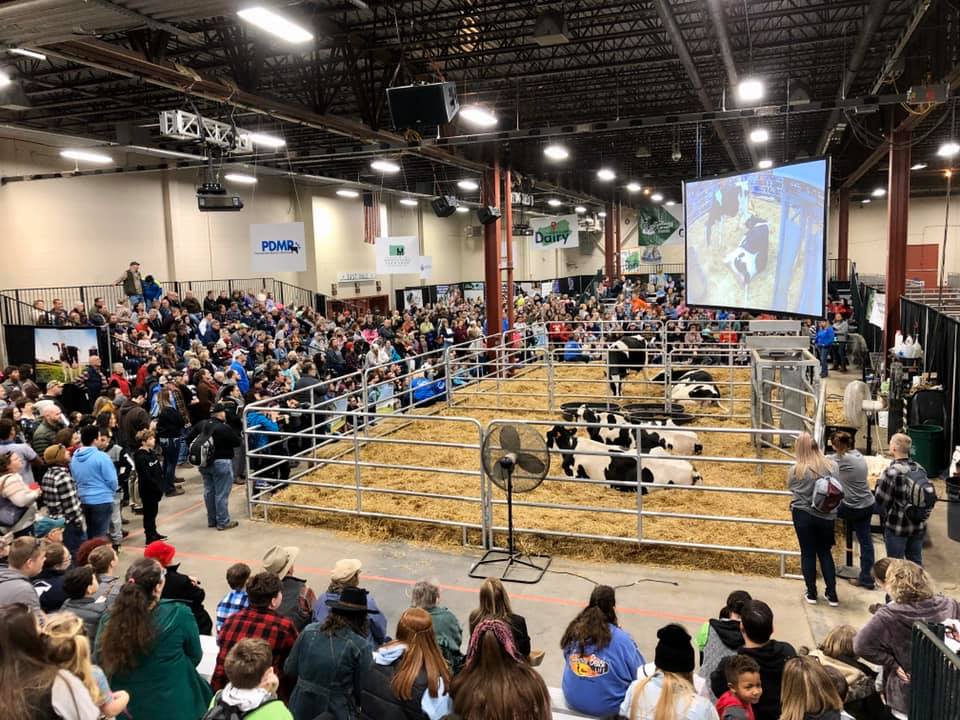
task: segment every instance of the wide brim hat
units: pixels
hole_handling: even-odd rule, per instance
[[[292,568],[300,550],[297,546],[283,546],[277,545],[270,548],[266,553],[263,559],[263,566],[265,571],[272,573],[282,578],[286,576]]]
[[[341,591],[339,598],[335,599],[326,599],[325,604],[332,610],[345,613],[356,613],[379,614],[379,610],[369,608],[367,604],[367,592],[364,588],[348,587]]]
[[[358,559],[340,559],[335,565],[330,574],[331,580],[335,582],[343,582],[349,579],[358,573],[362,568],[362,562]]]

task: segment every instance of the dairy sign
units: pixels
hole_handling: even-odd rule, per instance
[[[578,227],[578,215],[569,215],[549,217],[530,220],[533,231],[532,239],[533,248],[537,250],[546,250],[575,248],[579,246]]]
[[[419,242],[417,236],[398,236],[396,237],[379,237],[375,239],[376,261],[376,274],[395,274],[420,273],[420,263]]]
[[[301,272],[306,270],[305,236],[303,223],[281,223],[277,224],[250,224],[250,268],[252,272]]]

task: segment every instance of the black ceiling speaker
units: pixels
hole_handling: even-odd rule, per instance
[[[486,225],[496,222],[501,216],[501,212],[500,208],[485,206],[479,208],[477,211],[477,217],[481,224]]]
[[[457,202],[456,197],[448,196],[441,196],[431,200],[431,205],[435,215],[442,218],[452,216],[456,210]]]
[[[442,83],[420,84],[389,88],[386,92],[391,116],[395,129],[399,131],[447,124],[455,117],[459,110],[459,103],[454,82],[440,82]]]

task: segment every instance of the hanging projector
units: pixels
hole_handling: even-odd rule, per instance
[[[197,199],[199,211],[216,212],[241,211],[245,205],[238,195],[228,195],[222,185],[218,182],[205,182],[197,188]]]

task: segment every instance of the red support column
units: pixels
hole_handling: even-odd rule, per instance
[[[910,130],[893,131],[889,155],[888,198],[888,253],[886,277],[886,315],[884,348],[892,347],[895,334],[900,328],[900,299],[905,289],[908,211],[910,191],[910,174],[911,156],[910,143],[912,135]]]
[[[484,260],[485,278],[484,301],[488,335],[500,336],[502,324],[502,298],[500,272],[501,223],[499,219],[484,226]],[[499,165],[496,163],[484,173],[483,204],[493,207],[500,207],[500,178]],[[497,340],[490,341],[495,344]]]
[[[848,275],[849,258],[848,249],[849,225],[849,189],[844,188],[839,191],[839,216],[838,239],[838,253],[837,260],[838,264],[837,279],[841,281],[849,280]]]
[[[622,257],[621,253],[622,249],[622,207],[618,201],[615,207],[614,227],[615,243],[614,265],[616,276],[618,279],[622,273]]]
[[[506,280],[507,288],[506,299],[508,323],[510,329],[514,329],[515,319],[513,248],[512,233],[512,181],[510,168],[506,167],[503,171],[503,181],[504,235],[506,239]]]
[[[613,228],[614,226],[613,207],[611,203],[606,206],[606,216],[604,219],[604,236],[605,274],[612,286],[615,277],[614,250],[614,241]]]

